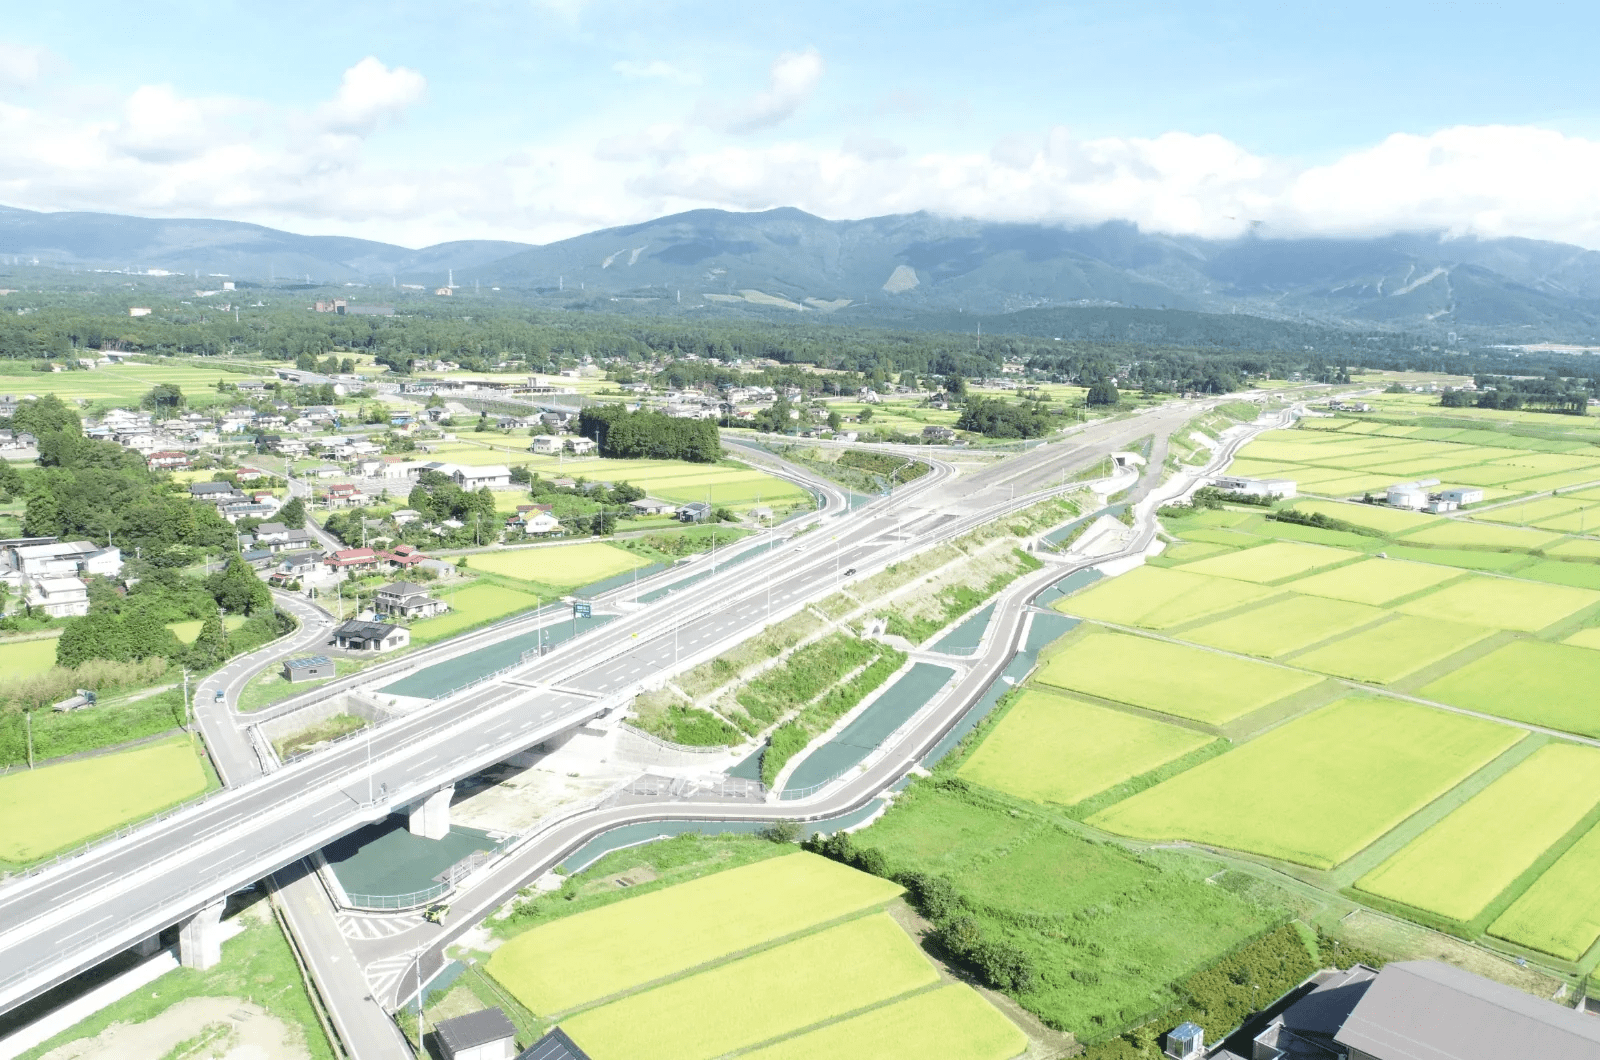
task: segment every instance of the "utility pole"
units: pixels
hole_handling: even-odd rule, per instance
[[[31,732],[31,707],[25,711],[25,723],[27,735],[27,752],[28,766],[31,771],[34,767],[34,761],[33,744]]]

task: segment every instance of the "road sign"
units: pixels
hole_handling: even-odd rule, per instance
[[[574,602],[572,606],[574,618],[590,618],[592,613],[592,604],[585,602]]]

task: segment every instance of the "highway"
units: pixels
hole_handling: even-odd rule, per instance
[[[224,895],[287,866],[336,837],[624,703],[645,680],[712,653],[838,587],[849,567],[864,575],[899,555],[906,537],[923,544],[957,534],[1035,498],[1028,497],[1149,434],[1161,439],[1197,413],[1195,405],[1175,404],[1133,417],[1092,425],[1067,443],[1046,446],[967,477],[940,461],[933,473],[856,512],[840,512],[760,565],[762,579],[737,566],[616,620],[549,656],[219,794],[196,806],[0,890],[0,1012],[157,931]],[[826,795],[826,805],[751,807],[757,814],[832,816],[848,803],[861,804],[905,771],[899,759],[883,761]],[[539,842],[563,849],[614,824],[601,814],[574,821]],[[667,806],[621,810],[632,817],[705,816],[705,807]],[[952,704],[982,688],[983,667],[975,665]],[[1159,476],[1160,460],[1154,459],[1144,490]]]

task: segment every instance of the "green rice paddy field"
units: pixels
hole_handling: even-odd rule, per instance
[[[1178,540],[1145,565],[1058,600],[1055,609],[1090,621],[1045,656],[1019,700],[979,735],[956,769],[967,782],[1041,805],[1086,806],[1087,824],[1133,840],[1201,843],[1303,867],[1331,889],[1508,942],[1587,971],[1600,960],[1600,917],[1592,912],[1592,878],[1600,869],[1600,812],[1600,750],[1559,740],[1562,732],[1600,739],[1600,714],[1591,691],[1600,684],[1600,537],[1571,536],[1600,521],[1600,488],[1572,485],[1600,480],[1599,426],[1544,437],[1513,418],[1514,434],[1477,427],[1315,421],[1307,430],[1274,432],[1244,449],[1237,473],[1299,478],[1308,493],[1331,497],[1361,478],[1374,490],[1415,476],[1486,488],[1488,508],[1442,517],[1309,495],[1286,504],[1365,529],[1361,533],[1269,520],[1259,508],[1222,509],[1162,520]],[[1196,754],[1204,734],[1157,720],[1149,711],[1224,729],[1238,742],[1221,754]],[[1533,753],[1517,746],[1535,727],[1551,734]],[[1339,681],[1366,684],[1333,701]]]
[[[534,1012],[560,1012],[708,962],[888,902],[902,892],[899,886],[808,853],[797,853],[730,870],[546,924],[518,936],[496,950],[488,965],[490,973]],[[721,915],[736,908],[738,916]]]
[[[0,645],[0,679],[16,679],[46,672],[54,666],[57,638],[52,636]]]
[[[1488,929],[1491,935],[1570,961],[1576,961],[1585,955],[1600,937],[1600,905],[1594,901],[1594,881],[1600,874],[1600,825],[1587,833],[1517,899]]]
[[[195,745],[188,738],[176,737],[128,750],[12,773],[0,778],[0,819],[7,823],[0,831],[0,860],[16,865],[35,861],[204,792],[209,782]]]
[[[1036,679],[1042,684],[1105,698],[1217,726],[1320,683],[1320,676],[1265,665],[1180,644],[1106,631],[1095,631],[1070,643],[1051,656]]]
[[[445,589],[439,595],[449,604],[450,610],[442,615],[416,622],[411,626],[412,642],[429,642],[445,638],[476,625],[519,612],[533,609],[538,601],[532,593],[523,592],[485,581],[477,581],[459,589]]]
[[[1030,689],[1012,706],[995,730],[960,767],[960,774],[969,780],[1034,801],[1072,805],[1125,780],[1157,768],[1212,742],[1208,735],[1068,697]]]
[[[649,560],[628,551],[603,542],[584,542],[566,545],[545,546],[472,554],[468,560],[468,568],[563,590],[578,588],[648,564]]]
[[[564,917],[557,900],[534,927],[512,937],[486,962],[489,975],[532,1011],[555,1020],[595,1060],[665,1057],[671,1060],[708,1060],[735,1052],[772,1058],[795,1056],[894,1057],[950,1056],[956,1060],[1008,1060],[1027,1048],[1027,1037],[969,986],[940,983],[940,975],[907,931],[881,909],[902,893],[897,884],[807,852],[780,853],[757,839],[703,845],[685,836],[653,861],[663,868],[704,864],[710,873],[636,895],[614,892],[610,868],[596,867],[573,881],[590,899],[615,894],[615,898]],[[731,855],[739,867],[718,864]]]
[[[1280,727],[1092,816],[1089,822],[1114,833],[1152,840],[1188,839],[1325,869],[1338,865],[1523,738],[1520,730],[1400,701],[1354,695]]]
[[[633,1060],[644,1055],[664,1060],[707,1060],[783,1037],[937,984],[940,975],[907,934],[888,915],[876,913],[589,1010],[563,1021],[561,1026],[593,1060]]]
[[[1600,749],[1557,743],[1543,747],[1357,882],[1359,889],[1465,923],[1475,918],[1547,849],[1584,818],[1600,800]]]

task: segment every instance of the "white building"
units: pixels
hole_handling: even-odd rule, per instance
[[[1440,499],[1454,502],[1458,506],[1463,506],[1480,503],[1484,500],[1485,494],[1483,489],[1474,487],[1460,487],[1443,490],[1439,494]]]
[[[7,565],[25,575],[51,577],[81,574],[114,576],[120,572],[122,562],[119,549],[114,547],[102,548],[88,541],[77,541],[13,547],[6,550],[5,561]]]
[[[1284,498],[1294,498],[1297,494],[1297,484],[1294,480],[1280,479],[1257,479],[1232,476],[1218,476],[1212,480],[1212,485],[1219,490],[1257,496]]]
[[[528,450],[539,455],[551,455],[559,453],[563,448],[563,441],[560,437],[551,435],[534,436]]]
[[[473,467],[457,465],[450,475],[462,489],[474,490],[484,487],[492,488],[505,488],[510,486],[510,469],[503,465],[488,465]]]
[[[1386,492],[1386,502],[1389,506],[1411,510],[1421,510],[1427,507],[1432,499],[1428,488],[1439,484],[1439,479],[1423,479],[1414,482],[1400,483],[1389,486]]]
[[[29,583],[26,600],[29,606],[55,618],[85,616],[89,609],[87,586],[77,577],[51,577],[34,578]]]

